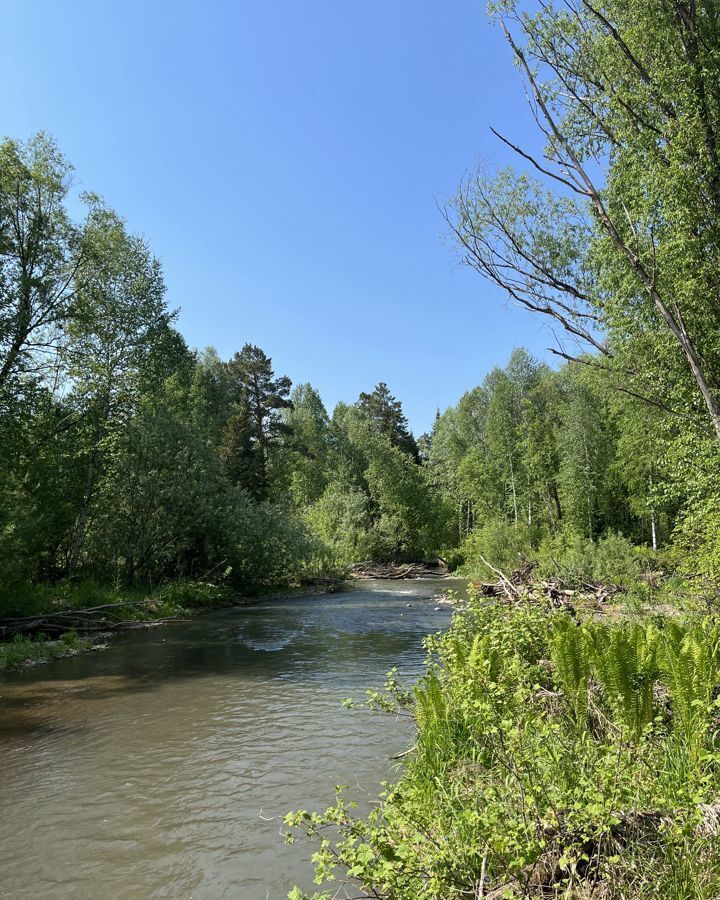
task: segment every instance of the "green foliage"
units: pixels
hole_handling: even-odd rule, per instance
[[[294,389],[291,397],[292,407],[287,413],[286,421],[290,431],[287,451],[281,461],[285,468],[291,472],[289,489],[294,505],[298,508],[304,508],[319,500],[328,484],[330,451],[329,418],[318,392],[308,384],[301,384]]]
[[[450,519],[451,513],[444,499],[434,488],[431,473],[423,466],[372,418],[366,408],[368,401],[352,407],[338,404],[323,443],[327,466],[324,477],[326,485],[322,495],[306,509],[305,515],[312,529],[328,549],[332,558],[340,565],[368,559],[384,560],[421,559],[436,555],[451,537]]]
[[[62,345],[63,324],[73,309],[73,274],[77,267],[80,254],[80,229],[71,221],[65,205],[72,181],[72,167],[49,136],[39,133],[25,143],[7,138],[0,142],[0,409],[11,411],[19,396],[32,387],[37,371],[50,363],[54,354]]]
[[[494,569],[499,569],[508,576],[532,559],[534,555],[533,541],[537,536],[533,529],[523,525],[517,527],[504,521],[492,521],[478,527],[466,537],[460,548],[464,561],[463,572],[492,580],[498,576]]]
[[[705,745],[704,737],[710,726],[714,710],[718,704],[713,702],[720,679],[720,626],[712,621],[706,620],[689,629],[684,628],[676,623],[669,623],[666,638],[660,650],[660,663],[664,678],[669,688],[673,714],[678,725],[682,730],[686,745],[693,758],[697,760]]]
[[[330,485],[316,503],[311,506],[307,514],[308,522],[313,530],[328,548],[333,558],[342,563],[348,564],[357,561],[372,558],[375,551],[371,533],[372,525],[367,495],[359,489],[344,490],[338,485]]]
[[[611,532],[595,542],[569,530],[564,531],[551,535],[541,542],[535,558],[538,566],[538,574],[548,577],[557,577],[571,585],[580,585],[584,583],[598,583],[621,586],[628,586],[637,582],[652,554],[646,551],[640,551],[626,538]]]
[[[558,619],[550,644],[551,650],[551,659],[556,680],[579,728],[585,729],[587,722],[589,699],[588,693],[593,648],[590,635],[570,617],[566,616]]]
[[[553,498],[543,511],[544,525],[551,533],[565,527],[593,540],[611,529],[656,549],[675,532],[688,571],[718,581],[717,512],[720,451],[719,349],[716,298],[719,284],[715,261],[720,243],[720,92],[715,74],[720,25],[714,5],[607,0],[599,5],[572,1],[535,4],[511,1],[491,3],[491,17],[500,24],[523,78],[544,150],[514,148],[527,171],[480,169],[465,179],[445,214],[464,263],[501,288],[515,302],[549,320],[569,338],[558,354],[574,361],[522,397],[531,404],[524,417],[512,413],[512,393],[498,379],[482,413],[485,428],[473,429],[470,447],[454,412],[441,417],[435,450],[437,473],[458,506],[460,532],[473,528],[473,512],[508,515],[507,472],[511,469],[515,522],[518,491],[537,513],[539,496]],[[515,427],[522,440],[507,438]],[[504,377],[519,386],[506,369]]]
[[[50,139],[40,134],[25,144],[7,139],[0,146],[0,437],[7,451],[0,460],[0,546],[5,563],[0,574],[0,615],[25,615],[63,604],[86,605],[86,599],[178,580],[199,584],[188,605],[196,606],[207,582],[221,573],[232,589],[244,591],[293,582],[333,563],[331,551],[308,526],[304,513],[324,492],[331,468],[328,418],[316,393],[307,385],[297,392],[297,414],[289,397],[291,379],[274,374],[270,360],[259,347],[247,344],[226,364],[212,350],[193,354],[173,326],[174,314],[168,307],[162,268],[144,238],[130,233],[122,219],[95,194],[84,195],[87,212],[83,222],[73,222],[70,213],[71,168]],[[182,609],[185,601],[155,599],[158,609]]]
[[[58,640],[51,641],[42,636],[38,638],[29,638],[18,635],[11,641],[0,643],[0,672],[46,662],[87,650],[91,645],[91,641],[82,639],[74,632],[67,632]]]
[[[633,898],[653,896],[646,873],[655,872],[671,897],[711,897],[705,886],[718,882],[717,868],[706,873],[699,860],[718,862],[699,827],[704,803],[713,801],[720,787],[720,759],[713,724],[717,683],[717,625],[664,619],[654,623],[588,621],[580,624],[566,613],[482,601],[455,615],[450,631],[429,640],[429,670],[409,698],[418,729],[415,748],[395,786],[387,786],[380,803],[366,818],[358,818],[343,791],[336,805],[321,814],[301,811],[286,818],[287,825],[319,841],[315,859],[318,882],[348,878],[372,894],[404,900],[444,900],[474,895],[482,878],[488,896],[505,887],[508,897],[559,896],[580,900],[596,889],[604,896]],[[408,703],[393,681],[389,695],[374,704],[389,709]],[[676,877],[669,872],[668,860],[680,852],[691,855]]]
[[[340,409],[331,423],[315,390],[305,384],[288,400],[289,378],[274,376],[269,358],[249,344],[226,365],[211,351],[192,355],[171,327],[160,269],[144,243],[127,233],[121,220],[94,199],[83,239],[88,262],[77,292],[76,317],[66,322],[68,357],[61,359],[57,379],[65,369],[73,376],[70,394],[56,395],[51,384],[40,384],[21,436],[23,443],[16,465],[0,467],[0,487],[5,501],[0,527],[0,545],[12,563],[0,574],[8,613],[44,607],[46,589],[88,578],[127,585],[166,582],[173,579],[205,581],[207,574],[221,570],[236,590],[250,590],[328,571],[339,572],[349,563],[365,558],[423,557],[448,542],[447,511],[416,458],[380,427],[364,404]]]
[[[702,499],[686,512],[675,531],[676,550],[681,568],[687,573],[704,575],[716,583],[720,580],[720,508],[716,497]]]
[[[186,579],[171,582],[163,586],[152,594],[152,602],[178,610],[207,609],[232,605],[238,601],[238,593],[227,583],[217,583]]]
[[[390,392],[386,383],[380,382],[372,393],[361,392],[358,403],[358,408],[378,432],[389,438],[391,443],[405,453],[409,454],[417,461],[419,457],[418,447],[409,429],[407,420],[402,410],[402,405]]]
[[[655,715],[653,687],[658,676],[657,657],[659,636],[653,625],[630,624],[592,630],[594,674],[602,686],[605,699],[612,711],[614,721],[637,739],[646,726],[650,725]]]
[[[242,487],[257,499],[267,499],[269,492],[269,471],[272,451],[289,429],[281,413],[293,406],[289,398],[291,380],[286,376],[276,377],[272,369],[271,360],[259,347],[247,343],[228,363],[227,368],[237,409],[235,416],[230,420],[232,427],[227,436],[225,450],[230,472],[234,474],[234,482]]]

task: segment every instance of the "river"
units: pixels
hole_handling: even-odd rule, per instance
[[[378,795],[379,783],[398,766],[389,758],[408,747],[412,737],[407,723],[382,714],[342,708],[342,697],[361,699],[366,688],[380,686],[392,665],[406,678],[416,678],[422,669],[424,636],[448,626],[451,611],[433,599],[450,585],[446,580],[407,582],[364,582],[340,594],[260,602],[241,608],[202,615],[192,621],[123,633],[107,649],[5,676],[0,683],[0,897],[15,900],[220,900],[283,900],[294,883],[312,889],[311,845],[302,840],[288,847],[281,836],[283,813],[296,808],[322,809],[333,801],[335,784],[350,784],[352,795],[362,803]]]

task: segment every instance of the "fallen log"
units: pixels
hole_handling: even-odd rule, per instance
[[[12,638],[17,634],[31,635],[40,633],[59,634],[75,629],[88,633],[102,631],[110,628],[117,630],[143,624],[143,620],[128,619],[120,613],[130,607],[139,607],[148,606],[148,600],[139,601],[121,601],[73,610],[69,609],[59,610],[31,616],[0,620],[0,639]],[[156,619],[147,621],[161,621]]]

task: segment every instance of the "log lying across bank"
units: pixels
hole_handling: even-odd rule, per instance
[[[0,620],[0,640],[7,640],[18,634],[29,636],[40,633],[51,635],[59,635],[71,630],[75,630],[85,633],[113,631],[159,624],[180,620],[174,617],[139,619],[128,619],[127,614],[130,607],[148,607],[148,600],[140,601],[121,601],[78,609],[67,609],[37,614],[32,616]]]
[[[355,564],[350,571],[350,577],[358,579],[391,579],[446,578],[450,576],[447,562],[440,557],[426,562],[403,563],[366,561]]]

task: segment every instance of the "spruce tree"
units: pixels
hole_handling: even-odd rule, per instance
[[[401,402],[391,394],[386,383],[382,382],[377,385],[372,393],[362,392],[359,397],[358,406],[374,424],[380,432],[388,435],[393,445],[411,455],[415,460],[419,462],[419,451],[415,440],[409,429],[407,419],[403,412]]]

